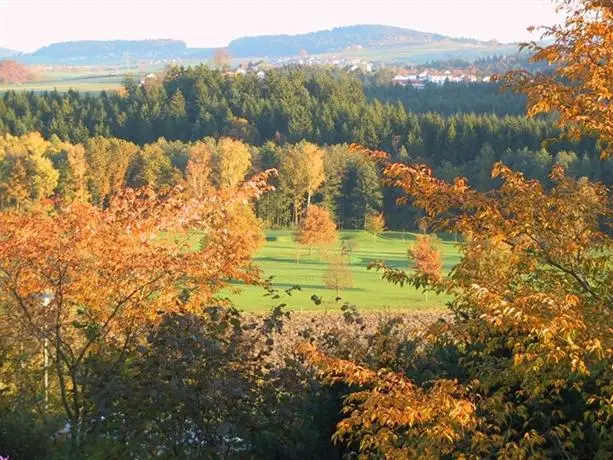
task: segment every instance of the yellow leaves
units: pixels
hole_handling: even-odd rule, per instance
[[[607,189],[601,185],[566,177],[561,167],[554,166],[551,176],[555,183],[552,189],[545,189],[536,181],[527,180],[521,173],[514,172],[500,162],[492,167],[492,177],[503,179],[501,188],[484,194],[466,189],[462,179],[452,185],[435,180],[428,169],[420,166],[390,165],[386,168],[387,182],[405,190],[412,201],[434,219],[435,227],[464,234],[463,258],[455,268],[448,288],[462,304],[470,305],[478,316],[500,331],[511,331],[536,341],[529,352],[519,349],[514,357],[518,366],[534,362],[534,371],[548,363],[556,363],[574,372],[588,372],[590,363],[603,357],[603,351],[613,347],[613,335],[604,315],[613,299],[610,282],[611,263],[603,263],[601,254],[609,254],[613,249],[610,239],[599,230],[600,223],[612,217]],[[603,344],[592,348],[595,343]]]
[[[218,140],[212,156],[216,183],[221,187],[235,187],[244,180],[245,176],[251,167],[251,152],[249,146],[241,141],[229,138],[222,138]]]
[[[342,382],[363,388],[351,393],[345,400],[344,411],[346,418],[339,422],[333,438],[336,442],[343,441],[359,440],[361,454],[382,455],[389,458],[424,455],[435,452],[442,454],[451,452],[455,443],[476,426],[475,404],[465,397],[465,389],[453,380],[436,380],[428,390],[418,387],[401,375],[384,369],[374,372],[362,366],[343,360],[327,357],[310,344],[303,344],[301,350],[308,360],[329,383]],[[414,444],[397,443],[400,438],[416,440]]]
[[[555,64],[551,74],[531,75],[527,73],[511,72],[504,77],[510,85],[527,93],[529,106],[528,114],[532,116],[542,112],[556,112],[559,116],[559,125],[568,130],[567,134],[573,137],[578,137],[583,134],[596,135],[606,144],[613,140],[613,126],[610,122],[613,108],[610,103],[613,85],[613,23],[610,6],[604,6],[602,2],[591,0],[576,1],[558,1],[566,16],[564,24],[545,29],[545,38],[553,39],[553,43],[543,47],[533,43],[526,46],[534,51],[532,58],[533,62],[544,61]],[[603,148],[603,158],[609,155],[611,149]]]
[[[456,177],[454,180],[454,188],[460,193],[462,193],[468,189],[468,182],[466,178],[460,177]]]
[[[161,313],[179,310],[201,312],[201,302],[210,302],[213,296],[232,279],[253,283],[258,281],[260,273],[251,266],[250,254],[262,240],[260,229],[248,205],[241,204],[259,193],[266,179],[264,175],[231,193],[215,191],[204,200],[187,200],[176,191],[157,194],[148,188],[138,192],[127,190],[115,197],[108,209],[102,210],[91,205],[76,203],[56,210],[51,214],[40,212],[29,213],[3,212],[0,219],[0,297],[7,312],[0,319],[20,326],[32,340],[40,339],[40,331],[50,316],[54,318],[53,333],[63,348],[79,361],[95,347],[103,347],[106,340],[121,341],[137,340],[146,325],[159,320]],[[186,251],[187,240],[192,234],[188,229],[206,232],[206,239],[200,251]],[[41,317],[40,292],[50,292],[54,299],[44,311],[51,314]]]

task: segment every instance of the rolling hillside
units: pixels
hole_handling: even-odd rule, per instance
[[[473,44],[480,44],[478,40],[464,38],[456,39],[439,34],[422,32],[403,28],[379,25],[358,25],[354,26],[343,27],[297,35],[272,35],[240,38],[231,42],[228,47],[231,55],[236,57],[249,56],[296,56],[303,50],[310,54],[319,54],[351,49],[387,47],[391,45],[420,45],[440,43]]]
[[[410,56],[414,48],[420,54],[440,51],[448,56],[450,51],[479,49],[494,53],[498,51],[504,52],[505,47],[495,42],[483,42],[469,38],[452,38],[440,34],[422,32],[403,28],[379,25],[357,25],[296,35],[271,35],[239,38],[230,42],[227,48],[233,58],[265,57],[274,58],[297,56],[303,51],[311,55],[335,53],[363,53],[372,59],[381,54],[387,57],[401,49],[400,56]],[[214,54],[216,48],[189,48],[184,41],[167,39],[150,40],[75,41],[51,44],[29,54],[20,54],[19,60],[31,64],[63,64],[80,65],[125,62],[128,58],[134,62],[141,60],[207,60]]]

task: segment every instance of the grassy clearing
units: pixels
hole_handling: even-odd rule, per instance
[[[52,80],[37,81],[16,85],[0,85],[0,93],[10,90],[17,91],[30,91],[39,92],[56,90],[59,92],[66,92],[71,89],[81,92],[100,92],[104,90],[111,90],[120,88],[122,80],[126,76],[118,76],[111,75],[107,76],[72,78],[60,78]]]
[[[273,300],[264,296],[265,292],[262,288],[249,286],[238,286],[242,291],[228,296],[243,311],[263,311],[281,302],[286,303],[291,310],[300,311],[323,311],[340,307],[334,300],[337,293],[326,288],[322,280],[328,264],[315,249],[310,256],[307,248],[296,246],[290,231],[266,231],[267,242],[255,257],[255,263],[262,268],[265,276],[272,276],[274,287],[282,291],[296,285],[300,285],[303,291],[294,291],[290,297],[283,294],[281,299]],[[372,235],[362,231],[342,231],[341,240],[353,240],[357,246],[352,252],[350,264],[353,281],[353,287],[340,292],[341,304],[348,301],[363,310],[427,310],[443,308],[447,298],[429,294],[427,300],[424,293],[411,287],[398,287],[382,281],[380,273],[366,269],[369,263],[380,260],[391,266],[399,268],[408,268],[407,248],[415,239],[415,234],[399,232],[387,232],[375,240]],[[446,272],[459,261],[459,255],[453,241],[441,241],[440,245]],[[313,294],[319,296],[325,301],[322,305],[316,306],[310,299]],[[340,242],[334,249],[340,248]]]

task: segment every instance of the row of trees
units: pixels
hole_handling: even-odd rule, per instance
[[[248,176],[274,168],[280,172],[273,182],[276,190],[270,191],[258,205],[258,213],[270,226],[297,225],[312,200],[320,202],[333,212],[338,223],[349,228],[363,228],[365,216],[382,207],[382,194],[375,163],[344,145],[323,148],[305,141],[280,147],[272,143],[257,148],[231,138],[212,139],[208,138],[193,143],[171,142],[162,139],[142,147],[120,139],[97,137],[89,139],[84,145],[63,142],[56,138],[46,142],[37,132],[18,137],[7,135],[0,139],[0,208],[30,208],[47,199],[58,199],[64,202],[92,203],[103,208],[125,187],[139,188],[148,187],[158,192],[169,190],[178,186],[184,187],[194,198],[205,199],[212,188],[220,189],[237,187]]]
[[[0,136],[0,208],[28,208],[44,199],[60,199],[66,202],[90,202],[101,207],[107,206],[113,196],[127,186],[135,188],[149,187],[160,192],[178,186],[186,187],[195,198],[203,199],[211,187],[221,188],[237,186],[249,175],[275,168],[279,173],[272,183],[276,189],[268,193],[257,203],[257,214],[270,227],[285,227],[298,224],[310,202],[319,203],[331,212],[339,228],[365,228],[370,214],[384,212],[389,228],[413,227],[417,211],[413,208],[397,207],[397,191],[381,184],[381,170],[372,159],[347,145],[320,146],[304,141],[293,144],[268,142],[261,146],[253,146],[233,138],[208,138],[188,143],[160,139],[153,143],[141,146],[116,138],[93,137],[83,144],[65,143],[55,136],[48,141],[35,132],[18,137],[10,135]],[[564,165],[571,176],[592,178],[613,184],[613,162],[563,151],[554,156],[544,149],[533,152],[526,149],[515,151],[507,149],[500,154],[487,142],[470,162],[457,165],[444,161],[433,170],[448,181],[458,176],[466,177],[478,190],[490,190],[500,182],[487,173],[496,162],[501,160],[530,177],[548,183],[547,172],[554,163]]]

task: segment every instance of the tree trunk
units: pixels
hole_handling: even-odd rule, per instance
[[[294,216],[295,226],[298,227],[299,223],[299,201],[294,201]]]

